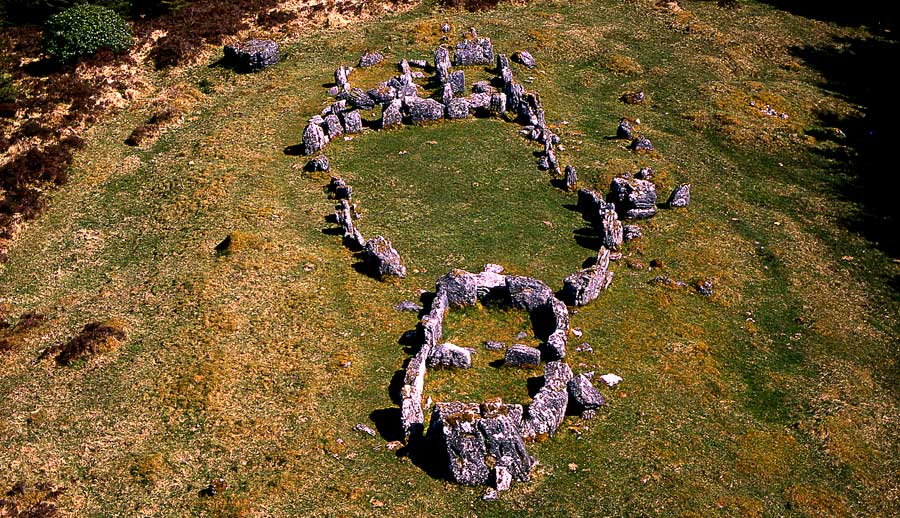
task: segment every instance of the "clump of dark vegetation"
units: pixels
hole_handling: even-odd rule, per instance
[[[101,353],[118,349],[127,336],[121,321],[114,318],[106,321],[87,324],[80,332],[65,344],[48,348],[39,356],[38,361],[56,353],[55,361],[60,365],[67,366],[79,360]]]
[[[442,4],[446,7],[456,9],[464,9],[471,12],[481,11],[494,9],[503,0],[442,0]]]
[[[59,515],[59,508],[53,501],[66,491],[67,487],[43,483],[38,484],[33,488],[29,488],[24,482],[18,481],[5,494],[6,498],[0,498],[0,516],[28,518],[51,518]]]
[[[111,9],[91,4],[79,4],[50,17],[44,27],[44,51],[61,63],[71,62],[81,57],[91,55],[103,48],[116,52],[122,52],[132,45],[133,37],[130,29],[124,19]]]
[[[22,314],[14,324],[10,323],[6,318],[0,318],[0,353],[9,352],[18,349],[21,343],[21,339],[28,331],[40,327],[46,320],[45,316],[41,314],[31,312]]]
[[[162,126],[176,119],[180,116],[180,111],[170,107],[165,107],[155,113],[144,123],[136,127],[125,141],[129,146],[139,146],[145,141],[158,135]]]

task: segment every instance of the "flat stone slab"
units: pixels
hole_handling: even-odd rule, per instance
[[[255,39],[231,44],[224,46],[224,52],[225,60],[240,69],[251,71],[259,70],[279,63],[279,48],[276,42],[271,40]]]

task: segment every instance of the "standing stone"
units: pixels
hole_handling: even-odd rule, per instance
[[[328,192],[332,193],[333,198],[337,200],[350,199],[352,195],[352,187],[345,183],[343,179],[339,177],[332,176],[329,184],[326,189]],[[327,158],[324,155],[314,159],[317,160],[323,157],[327,162]]]
[[[457,66],[486,65],[492,64],[494,59],[493,47],[490,38],[476,38],[462,41],[456,45],[456,47],[453,58],[453,64]]]
[[[306,170],[312,172],[326,172],[330,170],[330,162],[328,158],[324,155],[320,155],[309,161],[304,168]]]
[[[444,111],[444,106],[440,103],[432,99],[410,98],[405,98],[410,118],[412,122],[419,122],[439,120],[443,117]]]
[[[650,181],[638,179],[616,178],[611,182],[609,198],[615,205],[622,216],[635,219],[652,217],[657,211],[656,207],[657,195],[655,185]]]
[[[571,165],[567,165],[565,169],[565,183],[566,189],[570,191],[575,190],[578,181],[576,169]]]
[[[303,150],[305,155],[310,155],[322,149],[328,141],[324,131],[320,125],[313,122],[310,122],[304,130],[301,141],[302,141]]]
[[[553,296],[553,292],[546,284],[539,280],[527,277],[519,276],[506,276],[505,280],[511,301],[513,307],[531,312],[548,303]]]
[[[535,348],[520,344],[515,344],[507,348],[504,359],[504,364],[510,366],[535,366],[539,365],[541,356],[539,350]]]
[[[581,412],[588,410],[594,410],[604,405],[605,401],[603,396],[592,384],[589,378],[582,373],[568,382],[567,387],[570,398],[575,404],[574,406]]]
[[[465,75],[463,70],[457,70],[450,73],[449,76],[448,83],[451,87],[454,94],[461,94],[465,92]]]
[[[454,98],[447,103],[447,118],[452,119],[459,119],[469,117],[470,105],[466,99]]]
[[[602,290],[607,289],[613,279],[613,272],[609,272],[606,268],[599,265],[595,265],[579,271],[565,278],[564,283],[564,292],[569,301],[578,306],[583,306],[591,302],[597,298]]]
[[[340,66],[334,73],[334,81],[337,86],[343,90],[346,90],[350,88],[349,80],[349,76],[353,69],[352,67],[348,67]]]
[[[545,116],[540,97],[534,93],[527,93],[525,96],[525,101],[521,106],[518,116],[524,123],[543,128],[545,127]]]
[[[536,394],[527,409],[523,427],[524,436],[534,439],[553,435],[558,428],[563,423],[568,402],[568,395],[566,389],[555,386],[544,385]]]
[[[542,344],[541,348],[544,358],[549,361],[565,359],[567,344],[567,336],[565,330],[557,330],[550,334],[546,341]]]
[[[428,366],[433,367],[460,368],[471,368],[471,352],[467,349],[455,345],[450,343],[445,343],[439,345],[433,349],[428,359]]]
[[[504,92],[507,97],[507,109],[513,113],[518,115],[522,110],[522,106],[525,101],[524,99],[526,91],[523,85],[515,81],[511,81],[505,85]]]
[[[504,54],[498,53],[496,57],[496,70],[499,72],[506,68],[510,68],[510,61],[508,57]]]
[[[382,128],[386,128],[403,123],[402,122],[402,102],[400,99],[396,99],[385,105],[382,111]]]
[[[446,296],[448,303],[451,307],[458,307],[471,306],[476,304],[478,300],[478,276],[460,269],[453,269],[446,274],[439,278],[436,284],[436,292]]]
[[[602,246],[610,250],[620,250],[624,238],[623,231],[623,226],[612,203],[610,207],[599,210],[599,228],[601,236],[601,242]]]
[[[449,49],[442,45],[436,48],[434,52],[434,65],[436,70],[438,81],[443,84],[449,81],[450,57]]]
[[[376,237],[367,241],[363,249],[363,259],[368,271],[378,278],[382,278],[386,276],[395,276],[401,278],[406,278],[406,269],[402,262],[399,254],[391,245],[390,241],[381,236]]]
[[[472,90],[475,93],[484,93],[491,94],[497,91],[491,84],[490,86],[490,82],[486,81],[478,81],[473,83]]]
[[[672,208],[679,207],[686,207],[690,202],[690,192],[691,186],[688,182],[680,185],[674,189],[667,202],[667,206]]]
[[[358,110],[349,110],[340,113],[345,133],[358,133],[362,131],[363,126],[360,114]]]
[[[512,59],[517,62],[529,68],[534,68],[538,65],[535,60],[531,54],[527,51],[522,50],[517,52],[512,55]]]
[[[506,95],[503,93],[495,93],[491,95],[490,100],[489,111],[497,115],[503,115],[506,111]]]
[[[343,133],[343,127],[338,117],[334,114],[330,114],[324,118],[324,122],[323,126],[330,140],[332,140]]]
[[[641,238],[642,236],[642,232],[640,226],[636,225],[623,225],[623,241],[629,241]]]
[[[279,47],[273,40],[267,40],[253,39],[248,41],[226,45],[224,49],[225,60],[231,63],[239,69],[249,71],[253,71],[277,64],[279,60]]]
[[[442,93],[441,101],[446,107],[449,103],[453,98],[453,89],[449,83],[444,85]]]
[[[335,213],[336,220],[341,227],[343,232],[342,236],[345,243],[350,247],[356,249],[360,249],[364,247],[365,242],[363,237],[359,230],[353,224],[353,218],[352,209],[347,199],[342,199],[341,204],[337,209]]]
[[[339,94],[339,99],[346,100],[351,105],[356,108],[366,110],[373,108],[375,104],[375,102],[366,92],[359,88],[350,88],[350,89]]]
[[[400,68],[401,75],[404,75],[411,74],[412,71],[410,67],[410,63],[404,57],[398,64],[399,70]]]
[[[566,386],[574,377],[571,369],[564,361],[550,361],[545,364],[544,375],[544,385],[559,390],[563,390]]]
[[[358,65],[360,67],[368,67],[376,65],[382,61],[383,61],[384,57],[380,52],[374,51],[370,51],[372,52],[367,52],[360,57]]]
[[[584,188],[578,190],[577,205],[578,209],[587,221],[593,221],[597,219],[600,208],[605,205],[602,194],[598,192]]]

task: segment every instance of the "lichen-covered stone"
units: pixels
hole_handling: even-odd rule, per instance
[[[347,67],[341,66],[335,70],[334,75],[334,81],[337,86],[344,90],[349,89],[349,76],[352,71],[352,67]]]
[[[503,115],[506,111],[506,106],[507,102],[505,93],[498,92],[491,94],[490,101],[489,109],[491,113],[498,115]]]
[[[651,181],[632,178],[619,178],[612,179],[609,196],[610,201],[615,203],[617,209],[623,217],[635,219],[652,217],[656,212],[657,195],[655,186]]]
[[[353,225],[353,214],[351,205],[347,199],[342,199],[335,213],[335,217],[342,230],[342,234],[345,244],[354,249],[360,249],[364,247],[365,243],[364,239],[360,231]]]
[[[450,343],[443,343],[434,348],[428,358],[428,367],[459,368],[467,368],[471,367],[471,352],[467,349],[455,345]]]
[[[640,137],[634,138],[629,147],[631,150],[638,151],[654,151],[655,149],[651,142],[648,138],[642,136]]]
[[[410,119],[413,123],[438,120],[444,117],[444,106],[440,103],[432,99],[410,98],[406,97],[405,100]]]
[[[564,182],[566,189],[570,191],[575,189],[578,181],[577,170],[571,165],[567,165],[565,169],[565,173]]]
[[[567,383],[568,392],[571,400],[579,411],[590,410],[595,410],[606,403],[603,396],[592,384],[590,379],[586,376],[582,374],[575,377]]]
[[[449,51],[446,47],[441,45],[436,48],[434,52],[434,63],[438,81],[443,84],[449,82],[450,72],[450,55]]]
[[[406,276],[406,269],[402,262],[399,254],[391,245],[390,241],[381,236],[376,237],[367,241],[363,249],[363,260],[366,267],[370,273],[378,278],[383,278],[387,276],[392,276],[403,278]]]
[[[304,154],[310,155],[319,151],[327,144],[328,140],[322,127],[318,124],[310,122],[304,130],[301,140]]]
[[[642,238],[642,232],[640,226],[636,225],[623,225],[623,240],[627,242],[632,240]]]
[[[515,61],[529,68],[535,68],[537,65],[536,61],[532,55],[527,51],[523,50],[521,51],[515,52],[512,56],[513,61]]]
[[[474,93],[464,98],[469,104],[471,110],[475,111],[482,110],[486,110],[490,107],[491,103],[492,94],[486,93]]]
[[[598,217],[599,209],[605,205],[605,202],[601,193],[585,188],[580,188],[577,193],[577,205],[578,209],[582,214],[584,218],[590,221],[595,221]]]
[[[520,344],[515,344],[507,348],[504,359],[504,364],[508,366],[536,366],[540,364],[541,355],[539,350],[535,348]]]
[[[436,284],[436,292],[445,294],[448,302],[451,307],[461,307],[475,305],[478,300],[478,280],[476,275],[459,269],[453,269],[446,274],[439,278]]]
[[[550,361],[545,364],[544,375],[544,385],[558,390],[562,390],[566,387],[568,382],[574,378],[573,373],[570,367],[563,361]]]
[[[680,184],[680,185],[674,189],[667,202],[667,206],[672,208],[679,207],[686,207],[690,203],[691,189],[691,183]]]
[[[257,70],[277,64],[279,60],[279,48],[276,42],[271,40],[255,39],[224,46],[224,53],[226,61],[230,62],[235,66],[240,69],[251,71]]]
[[[375,102],[366,92],[359,88],[352,88],[347,91],[341,93],[338,97],[340,99],[346,100],[349,104],[358,109],[367,110],[373,108],[375,104]]]
[[[494,55],[492,43],[489,38],[476,38],[474,39],[468,39],[458,43],[455,50],[453,58],[453,64],[457,66],[488,65],[492,64],[494,60]]]
[[[602,290],[607,289],[613,279],[613,272],[609,272],[606,268],[601,268],[600,265],[594,265],[566,277],[564,281],[564,292],[568,300],[577,306],[583,306],[591,302],[597,298]]]
[[[622,119],[618,125],[616,133],[616,137],[620,139],[630,139],[634,138],[634,129],[630,122],[626,119]]]
[[[397,125],[402,124],[402,101],[399,99],[395,99],[383,107],[382,116],[382,128],[386,128]]]
[[[555,386],[545,385],[536,394],[527,409],[523,424],[523,435],[528,438],[535,439],[542,436],[552,436],[563,422],[568,402],[568,395],[566,389]]]
[[[467,100],[462,98],[454,98],[448,102],[446,106],[447,118],[450,119],[460,119],[468,117],[470,114],[470,106]]]
[[[319,155],[308,162],[304,168],[306,170],[312,172],[328,172],[330,169],[330,162],[326,155]]]
[[[358,110],[348,110],[340,113],[340,117],[344,128],[345,133],[358,133],[362,131],[363,127],[361,116]]]
[[[491,85],[489,81],[478,81],[473,84],[472,89],[473,93],[484,93],[491,94],[496,92],[496,88]]]
[[[541,346],[541,350],[545,359],[548,360],[560,360],[566,357],[567,341],[568,339],[565,330],[558,330],[553,332]]]
[[[456,70],[449,73],[449,78],[447,84],[450,85],[454,94],[461,94],[465,92],[465,75],[464,71],[460,70]]]
[[[539,280],[522,276],[506,276],[505,281],[513,307],[520,309],[524,309],[530,312],[546,304],[553,296],[553,292],[546,284]]]
[[[327,134],[330,140],[332,140],[343,133],[343,127],[338,116],[333,114],[328,114],[324,119],[323,128]]]
[[[393,87],[386,84],[382,84],[365,92],[377,104],[383,104],[397,98],[397,90]]]
[[[602,245],[610,250],[619,250],[623,242],[624,234],[622,222],[619,219],[614,204],[610,204],[598,211],[598,223]]]

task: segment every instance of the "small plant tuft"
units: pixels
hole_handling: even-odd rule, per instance
[[[133,37],[130,28],[121,16],[111,9],[91,4],[79,4],[49,18],[44,27],[44,51],[62,64],[74,61],[81,57],[94,54],[101,49],[108,49],[114,52],[124,51],[132,45]]]

